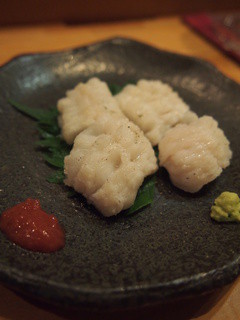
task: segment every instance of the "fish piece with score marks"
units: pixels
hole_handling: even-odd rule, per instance
[[[206,184],[212,181],[220,175],[223,169],[229,165],[232,154],[230,148],[228,139],[225,136],[223,131],[219,128],[216,120],[209,116],[204,116],[189,124],[179,124],[175,127],[169,130],[159,144],[159,155],[160,165],[166,168],[169,173],[172,183],[177,187],[187,192],[193,193],[198,191]]]
[[[130,84],[124,87],[124,88],[119,94],[115,96],[121,110],[130,120],[140,127],[153,146],[157,145],[167,131],[172,127],[179,123],[189,123],[197,118],[197,116],[194,112],[190,111],[189,107],[170,86],[158,80],[139,80],[136,85]]]
[[[69,144],[73,143],[75,138],[78,134],[96,121],[105,114],[111,114],[123,117],[123,115],[118,106],[116,101],[113,97],[106,83],[96,78],[91,78],[87,83],[79,83],[74,89],[66,91],[66,96],[58,101],[57,106],[59,113],[59,122],[63,139]]]
[[[140,129],[126,118],[107,116],[102,118],[96,123],[90,126],[76,137],[73,148],[69,156],[65,156],[65,184],[72,187],[86,197],[88,201],[94,205],[104,216],[110,216],[118,214],[121,211],[128,208],[134,203],[138,190],[146,176],[153,174],[158,169],[157,160],[151,145]]]

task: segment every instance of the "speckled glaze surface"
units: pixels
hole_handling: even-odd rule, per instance
[[[240,193],[240,129],[240,87],[206,62],[192,58],[165,52],[131,40],[119,38],[65,52],[22,56],[14,59],[0,69],[0,124],[1,128],[0,143],[1,154],[0,161],[0,212],[29,197],[40,199],[43,209],[56,215],[66,232],[66,245],[64,249],[52,254],[32,253],[12,244],[0,233],[0,280],[9,286],[34,297],[44,299],[50,303],[73,306],[123,308],[162,301],[185,295],[199,293],[227,284],[239,274],[240,250],[240,224],[219,224],[210,220],[209,211],[215,197],[225,190],[232,191]],[[47,109],[56,104],[57,100],[63,96],[66,90],[71,88],[80,81],[85,81],[93,75],[112,83],[121,84],[142,78],[162,80],[172,85],[199,116],[206,114],[214,116],[230,141],[233,154],[231,164],[217,180],[204,187],[201,192],[191,195],[180,191],[173,187],[164,168],[159,170],[154,204],[129,217],[122,214],[110,219],[104,218],[80,196],[72,199],[68,197],[66,187],[47,183],[46,178],[53,170],[44,161],[35,144],[38,136],[34,122],[12,108],[8,102],[9,98],[32,107]]]

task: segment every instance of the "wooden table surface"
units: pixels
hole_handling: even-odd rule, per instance
[[[142,41],[162,49],[202,58],[210,62],[231,78],[240,83],[240,66],[226,56],[216,48],[183,24],[179,17],[159,18],[147,20],[105,24],[75,25],[54,25],[7,27],[0,29],[0,66],[18,54],[59,50],[75,47],[116,36],[126,36]],[[0,285],[0,320],[6,319],[17,320],[35,320],[88,319],[158,319],[179,320],[183,319],[220,320],[229,320],[240,319],[240,281],[238,278],[234,283],[211,294],[186,301],[177,302],[161,306],[157,306],[123,312],[102,314],[89,311],[79,311],[59,310],[33,304]]]

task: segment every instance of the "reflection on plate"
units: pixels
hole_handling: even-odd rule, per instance
[[[185,295],[203,292],[228,283],[236,277],[239,269],[240,245],[239,231],[240,225],[232,224],[218,224],[210,220],[210,209],[215,197],[225,190],[240,193],[240,152],[239,85],[224,76],[208,63],[192,58],[165,52],[131,40],[117,38],[112,40],[65,52],[24,56],[18,57],[11,61],[0,69],[0,82],[2,88],[0,98],[1,151],[0,166],[0,207],[1,211],[29,197],[40,199],[42,206],[46,211],[54,213],[66,230],[66,245],[64,249],[53,254],[44,254],[29,252],[8,242],[4,236],[0,234],[0,278],[3,283],[34,297],[44,299],[51,303],[58,303],[76,306],[97,306],[119,307],[134,306],[166,300]],[[9,98],[32,107],[50,108],[70,88],[80,81],[84,81],[95,76],[112,83],[121,84],[142,78],[159,79],[172,85],[198,115],[208,114],[214,116],[230,141],[233,152],[233,158],[230,165],[217,180],[204,187],[201,192],[191,195],[180,191],[173,187],[164,168],[159,170],[156,192],[154,203],[135,214],[127,217],[123,213],[116,217],[108,219],[102,218],[93,207],[88,205],[82,197],[68,198],[67,192],[64,186],[49,184],[45,178],[52,172],[52,168],[48,167],[37,150],[35,143],[38,136],[34,122],[16,111],[8,103]]]

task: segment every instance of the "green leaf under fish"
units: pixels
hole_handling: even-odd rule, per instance
[[[32,108],[18,103],[9,99],[9,103],[19,111],[37,121],[37,128],[41,139],[35,143],[43,153],[44,160],[56,170],[51,176],[46,178],[49,183],[64,184],[64,157],[70,153],[72,146],[69,146],[66,142],[61,139],[60,132],[60,128],[58,125],[58,111],[56,107],[47,110]],[[126,215],[129,215],[152,203],[154,198],[155,185],[156,181],[156,174],[146,178],[138,191],[134,204],[126,211]],[[109,88],[112,94],[115,95],[121,91],[123,87],[115,84],[109,84]],[[68,194],[69,197],[73,196],[77,193],[72,189]]]
[[[131,214],[152,203],[154,199],[154,195],[156,180],[156,174],[146,178],[145,179],[142,185],[139,189],[134,203],[127,211],[126,213],[129,214]]]
[[[60,184],[64,183],[64,178],[65,178],[63,170],[55,170],[54,174],[47,178],[47,181],[51,183]]]

